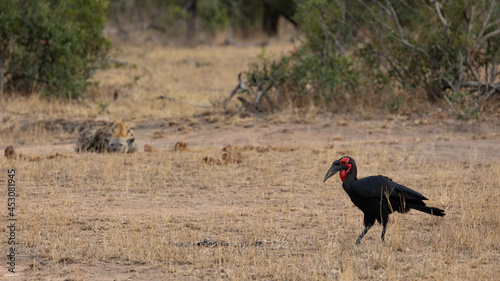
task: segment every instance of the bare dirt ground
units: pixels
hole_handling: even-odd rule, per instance
[[[70,104],[33,99],[3,99],[1,149],[12,143],[18,152],[32,158],[0,159],[4,180],[7,168],[16,170],[17,229],[16,234],[16,274],[10,274],[5,267],[0,267],[0,278],[8,280],[359,280],[403,279],[408,280],[495,280],[500,274],[500,124],[498,114],[471,123],[435,114],[417,118],[404,115],[378,115],[373,118],[320,114],[307,117],[292,113],[256,116],[238,113],[230,114],[206,108],[211,99],[225,97],[234,86],[236,74],[260,52],[260,48],[202,47],[188,50],[171,48],[140,48],[132,46],[123,50],[122,57],[138,67],[100,73],[103,91],[93,102]],[[430,198],[429,205],[445,209],[446,217],[439,218],[416,212],[392,215],[385,242],[380,241],[381,226],[373,227],[358,247],[352,245],[362,229],[362,214],[349,200],[337,177],[321,182],[332,161],[348,154],[357,160],[360,177],[382,173]],[[128,155],[106,154],[75,154],[73,150],[79,126],[100,118],[125,120],[134,126],[140,152]],[[270,46],[269,50],[289,50],[291,46],[278,42]],[[2,227],[1,248],[6,251],[8,231]],[[123,98],[113,102],[112,94],[117,89],[125,91]],[[109,102],[109,113],[103,113],[96,102]],[[187,150],[173,151],[176,142],[186,142]],[[154,146],[158,152],[144,152],[145,144]],[[136,84],[130,82],[137,76],[141,77]],[[55,152],[62,155],[47,160]],[[31,111],[22,108],[30,104]]]
[[[69,139],[58,134],[53,143],[17,146],[19,153],[43,155],[58,152],[66,156],[59,159],[9,162],[2,159],[2,167],[17,169],[19,180],[19,238],[21,242],[16,275],[9,274],[4,267],[1,274],[9,280],[124,280],[215,279],[388,279],[473,279],[472,271],[491,281],[497,276],[500,259],[498,213],[500,165],[499,124],[448,120],[421,125],[402,120],[356,121],[331,119],[315,123],[273,123],[255,119],[240,126],[197,123],[188,133],[179,133],[177,128],[158,129],[154,123],[137,124],[136,134],[140,147],[147,143],[158,149],[158,153],[139,152],[134,155],[75,155],[72,143],[57,144],[58,139]],[[431,205],[446,209],[447,216],[442,219],[429,218],[422,214],[393,215],[386,243],[379,241],[379,227],[373,228],[362,245],[356,248],[351,245],[362,226],[361,212],[352,205],[336,177],[325,184],[321,181],[331,162],[344,154],[358,158],[361,176],[383,173],[420,191],[431,199]],[[242,150],[242,164],[203,165],[202,157],[221,158],[221,148],[230,144]],[[479,205],[465,207],[470,189],[486,189],[477,181],[488,174],[486,194],[476,196]],[[242,246],[197,246],[192,243],[206,239]],[[176,142],[185,142],[188,148],[186,152],[171,151]],[[480,221],[462,222],[470,215]],[[250,246],[257,241],[270,241],[260,246]],[[456,243],[466,243],[463,249],[454,249]],[[429,269],[429,263],[440,265]],[[165,130],[158,138],[157,130]],[[455,258],[444,259],[445,254]]]
[[[241,119],[235,125],[213,124],[201,121],[188,126],[188,132],[184,132],[185,126],[178,125],[166,127],[164,121],[155,121],[136,124],[135,134],[138,140],[138,145],[141,149],[146,144],[150,144],[159,149],[170,149],[178,142],[184,142],[191,146],[223,146],[228,145],[243,146],[247,145],[262,146],[284,145],[294,147],[345,147],[348,154],[348,147],[354,143],[365,145],[386,145],[396,152],[419,153],[436,160],[467,161],[474,159],[483,162],[489,162],[500,159],[500,122],[493,120],[478,122],[469,122],[451,119],[443,120],[427,120],[423,125],[421,120],[407,121],[405,117],[394,117],[390,120],[354,121],[349,121],[343,118],[329,116],[311,123],[272,122],[251,118],[249,120]],[[58,135],[59,139],[50,144],[19,146],[18,150],[27,153],[72,153],[74,149],[75,134],[68,135]]]

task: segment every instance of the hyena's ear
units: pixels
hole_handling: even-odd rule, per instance
[[[135,138],[130,138],[126,140],[128,147],[129,151],[130,150],[134,148],[135,142]]]

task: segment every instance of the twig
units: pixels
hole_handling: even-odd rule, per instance
[[[491,89],[483,95],[482,94],[481,99],[485,100],[489,98],[494,92],[498,90],[498,89],[493,88]]]
[[[476,46],[481,46],[484,42],[486,40],[493,36],[500,34],[500,29],[498,29],[487,34],[483,36],[484,32],[488,29],[500,23],[500,21],[499,20],[492,22],[494,23],[488,24],[490,20],[491,14],[495,9],[496,1],[491,1],[491,5],[489,7],[484,13],[483,21],[483,25],[481,29],[478,34],[476,41]]]
[[[370,14],[372,19],[382,27],[394,35],[399,39],[399,41],[408,47],[421,53],[422,54],[428,59],[430,58],[430,55],[424,50],[412,44],[405,38],[404,37],[402,33],[398,33],[386,24],[379,20],[377,15],[374,15],[373,11],[372,10],[364,1],[360,1],[362,5],[364,5],[367,10],[368,10]],[[383,4],[376,2],[379,6],[383,6]],[[395,23],[398,24],[398,22]]]
[[[441,94],[443,95],[443,97],[453,111],[455,111],[455,109],[453,105],[445,93]]]
[[[442,8],[442,4],[434,0],[429,1],[432,3],[434,3],[436,14],[444,29],[447,37],[448,39],[450,36],[449,24],[443,14]]]
[[[128,62],[126,61],[115,59],[107,56],[105,59],[106,62],[108,62],[116,64],[122,66],[128,65]]]
[[[485,35],[482,38],[479,43],[480,43],[480,45],[485,41],[492,37],[499,35],[500,35],[500,28],[498,29],[493,31]]]
[[[462,83],[462,87],[476,87],[487,86],[495,89],[500,90],[500,83],[492,83],[477,81],[467,81],[469,82],[464,82]]]
[[[258,105],[260,105],[260,97],[261,99],[262,95],[266,95],[266,92],[274,85],[274,81],[272,81],[265,89],[260,92],[260,94],[257,94],[256,98],[254,102],[254,110],[256,110]]]

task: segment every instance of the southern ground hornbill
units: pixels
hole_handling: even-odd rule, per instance
[[[426,197],[411,189],[399,184],[384,176],[371,176],[360,179],[357,179],[357,167],[355,161],[351,157],[345,156],[333,162],[332,166],[325,175],[324,182],[339,171],[343,188],[355,205],[363,211],[365,228],[356,241],[356,245],[360,243],[362,238],[373,225],[376,220],[383,225],[383,229],[381,237],[383,242],[389,215],[395,211],[402,213],[408,212],[410,208],[433,215],[438,216],[445,216],[444,210],[438,208],[426,206],[423,200],[428,200]]]

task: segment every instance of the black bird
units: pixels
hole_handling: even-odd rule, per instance
[[[405,213],[413,209],[433,215],[438,216],[445,216],[444,210],[438,208],[426,206],[423,200],[428,200],[425,196],[411,189],[397,183],[393,181],[389,178],[381,175],[377,176],[371,176],[360,179],[357,179],[357,167],[355,161],[350,156],[345,156],[333,162],[332,166],[325,175],[324,182],[333,175],[340,171],[340,177],[343,183],[343,188],[355,205],[363,211],[365,228],[357,239],[356,244],[360,243],[362,238],[373,225],[376,220],[383,225],[383,229],[381,237],[383,242],[389,215],[395,211]]]

